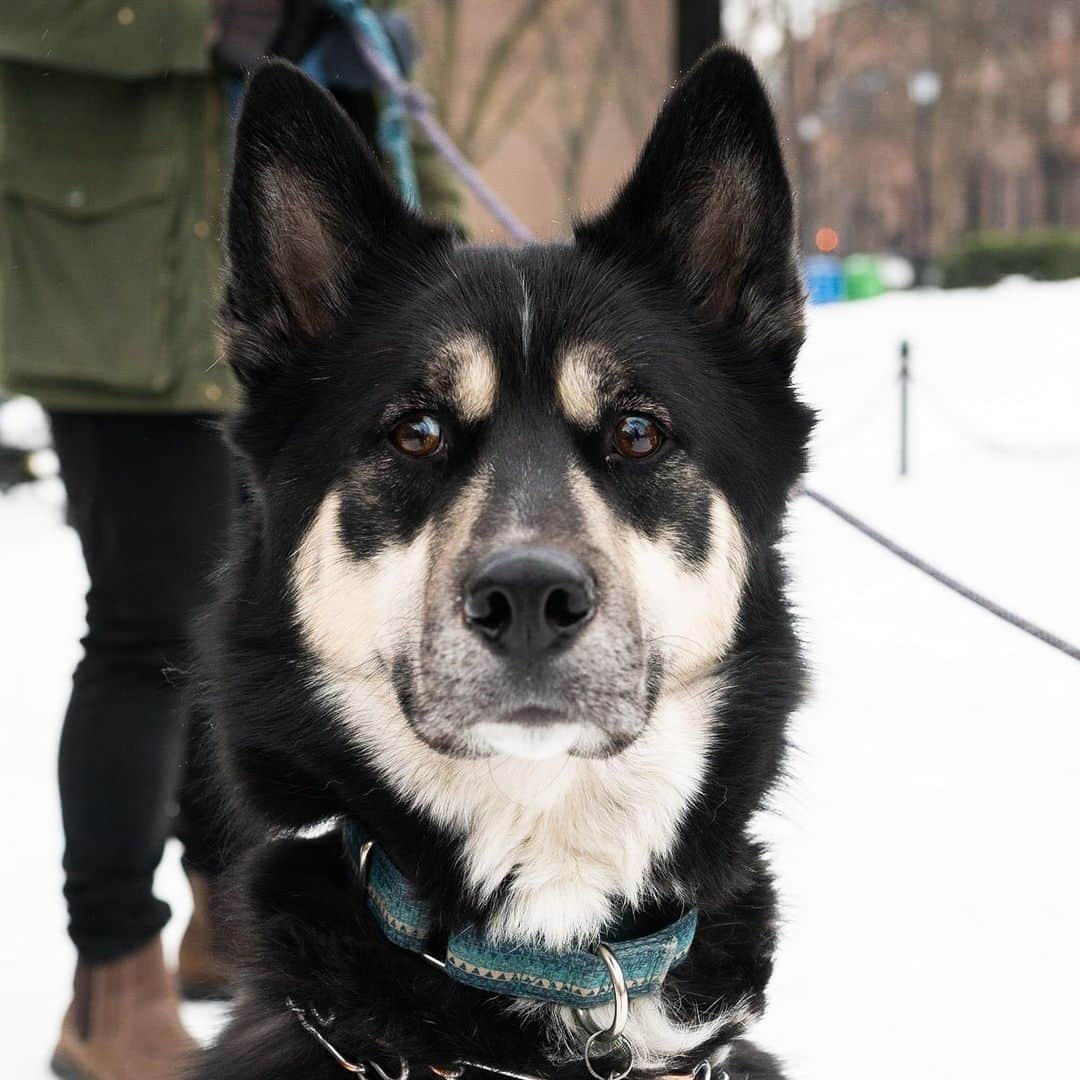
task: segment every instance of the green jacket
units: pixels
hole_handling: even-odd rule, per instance
[[[210,68],[207,40],[210,0],[40,0],[5,5],[0,17],[0,382],[8,392],[30,394],[52,409],[77,411],[200,412],[229,408],[236,389],[218,354],[214,324],[221,273],[220,231],[226,138],[222,86]],[[424,208],[437,216],[456,217],[458,190],[427,145],[415,145]]]

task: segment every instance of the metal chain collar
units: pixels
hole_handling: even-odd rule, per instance
[[[396,1077],[391,1077],[376,1061],[354,1062],[345,1057],[323,1033],[336,1021],[333,1012],[324,1017],[312,1007],[305,1008],[296,1004],[291,997],[285,1003],[303,1029],[322,1046],[338,1065],[346,1071],[366,1077],[373,1073],[376,1080],[410,1080],[410,1065],[406,1059],[399,1056],[400,1070]],[[594,1030],[585,1041],[584,1060],[588,1071],[595,1080],[625,1080],[633,1069],[634,1061],[633,1049],[621,1030],[612,1038],[609,1029]],[[513,1080],[549,1080],[544,1077],[512,1070],[466,1059],[460,1059],[448,1067],[426,1066],[438,1080],[461,1080],[468,1068]],[[620,1046],[625,1049],[629,1061],[623,1070],[610,1072],[606,1075],[597,1071],[593,1059],[605,1056]],[[705,1058],[688,1074],[668,1074],[659,1080],[713,1080],[712,1063]],[[729,1080],[729,1074],[723,1070],[715,1080]],[[594,1052],[593,1047],[601,1043],[601,1048]]]

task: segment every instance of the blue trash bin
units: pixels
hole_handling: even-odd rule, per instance
[[[825,304],[843,300],[845,295],[843,267],[840,258],[826,255],[812,255],[805,260],[805,271],[810,303],[815,304]]]

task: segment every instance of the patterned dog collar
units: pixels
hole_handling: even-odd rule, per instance
[[[590,1008],[613,1003],[616,993],[608,965],[599,955],[583,950],[558,951],[526,945],[491,941],[471,926],[449,935],[444,961],[430,954],[434,945],[430,910],[416,896],[411,884],[362,826],[349,822],[343,829],[346,860],[353,874],[364,888],[366,904],[385,937],[396,945],[426,957],[443,968],[450,978],[469,986],[512,997],[540,1000],[577,1008]],[[603,942],[620,967],[629,999],[643,996],[660,989],[669,971],[687,956],[697,927],[697,912],[693,909],[659,931],[637,938]]]

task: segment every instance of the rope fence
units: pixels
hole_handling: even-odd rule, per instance
[[[1080,458],[1080,442],[1063,440],[1033,444],[990,436],[979,432],[979,422],[966,415],[952,403],[950,395],[923,376],[912,382],[914,386],[921,390],[920,405],[936,416],[939,423],[960,437],[971,446],[987,453],[1005,457],[1039,459],[1049,461],[1059,461]]]
[[[965,585],[890,538],[828,497],[813,489],[803,486],[800,493],[822,507],[895,556],[955,593],[998,618],[1075,660],[1080,661],[1080,648],[1059,637]]]

